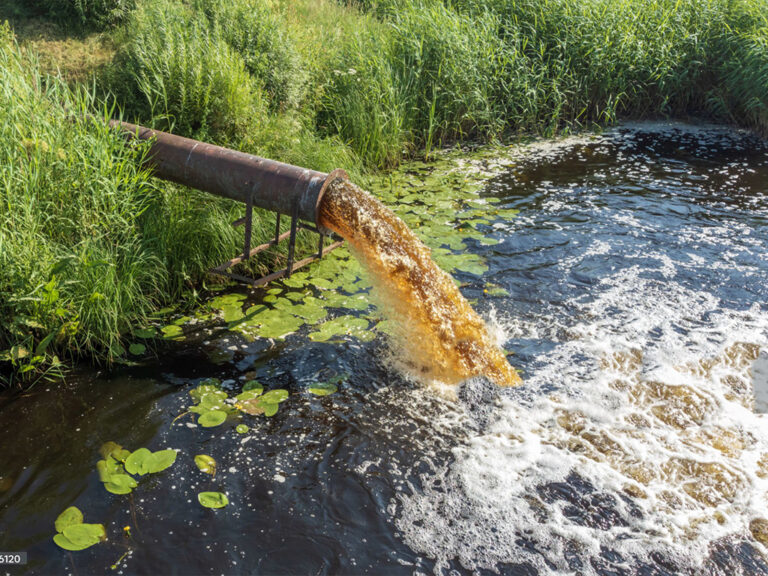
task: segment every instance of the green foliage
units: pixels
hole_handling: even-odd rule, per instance
[[[199,415],[198,420],[198,424],[207,428],[219,426],[225,422],[228,415],[236,411],[234,407],[226,402],[228,397],[226,393],[218,387],[219,381],[213,379],[203,383],[196,388],[190,391],[190,395],[196,400],[196,404],[190,407],[188,411]]]
[[[0,252],[0,377],[10,384],[30,385],[42,375],[55,376],[62,371],[62,359],[84,356],[109,362],[125,357],[124,336],[136,326],[148,326],[150,314],[165,303],[176,301],[183,292],[199,284],[209,268],[234,254],[242,242],[242,231],[233,230],[230,224],[243,210],[234,203],[152,180],[140,166],[144,148],[126,148],[123,139],[105,126],[112,110],[98,110],[98,121],[85,117],[97,111],[91,95],[69,89],[58,79],[40,77],[35,61],[21,53],[7,27],[0,27]],[[272,224],[257,219],[256,233],[273,234]]]
[[[225,494],[218,492],[202,492],[198,494],[198,500],[201,505],[207,508],[211,508],[215,509],[222,508],[228,505],[229,503],[228,499]]]
[[[289,36],[286,31],[278,13],[272,9],[272,3],[268,0],[231,0],[224,2],[217,0],[193,0],[193,6],[207,17],[212,27],[220,31],[221,36],[243,59],[247,70],[268,95],[270,105],[273,110],[295,109],[301,104],[306,87],[307,73]]]
[[[565,126],[612,122],[619,118],[699,113],[766,129],[766,8],[764,0],[653,0],[384,0],[358,3],[387,26],[383,30],[364,26],[338,56],[320,117],[321,125],[334,127],[367,161],[378,164],[394,163],[411,144],[428,151],[441,142],[478,136],[488,138],[504,132],[530,130],[552,133]]]
[[[197,455],[194,457],[194,461],[199,470],[200,470],[204,473],[209,474],[213,477],[215,477],[216,470],[217,466],[215,459],[208,455]]]
[[[81,511],[75,507],[69,507],[59,515],[55,522],[55,526],[57,533],[53,539],[58,546],[69,551],[79,551],[90,547],[106,539],[106,532],[105,527],[101,524],[87,524],[83,523],[83,515]]]
[[[136,0],[36,0],[51,18],[77,21],[89,27],[104,28],[113,26],[124,20],[136,5]]]
[[[251,118],[264,114],[264,102],[260,87],[248,73],[243,58],[226,42],[221,29],[195,10],[177,2],[151,2],[142,4],[132,15],[123,33],[122,45],[107,76],[110,87],[132,113],[162,129],[172,128],[179,134],[222,141],[235,140],[244,134]]]
[[[139,484],[132,475],[142,475],[158,473],[168,468],[175,463],[177,454],[175,450],[169,449],[153,452],[143,447],[131,452],[112,442],[108,442],[101,446],[100,452],[104,459],[97,462],[96,466],[99,478],[108,492],[119,495],[129,494]]]

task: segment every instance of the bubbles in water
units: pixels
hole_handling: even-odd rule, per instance
[[[510,320],[506,332],[520,339],[552,338],[553,345],[529,359],[525,388],[501,391],[500,406],[490,411],[481,432],[453,450],[454,460],[419,476],[420,489],[397,498],[396,525],[410,546],[438,562],[436,572],[447,572],[456,562],[472,570],[522,563],[546,573],[635,573],[662,568],[671,573],[689,572],[719,556],[739,555],[740,546],[722,547],[726,539],[768,544],[768,430],[763,416],[755,413],[754,388],[764,381],[768,348],[768,310],[761,301],[746,306],[737,301],[765,279],[766,240],[744,221],[692,220],[677,202],[668,202],[687,226],[682,230],[660,231],[650,214],[622,212],[620,199],[609,205],[590,189],[577,192],[571,182],[553,198],[540,202],[547,230],[556,230],[560,213],[590,215],[591,240],[578,249],[578,236],[570,233],[568,255],[552,263],[552,276],[584,278],[588,289],[549,308],[552,315]],[[583,276],[597,257],[614,264],[592,278]],[[733,274],[744,274],[740,292],[722,292],[718,286],[733,284]],[[620,194],[615,183],[601,194]],[[718,138],[709,135],[703,139],[708,147]],[[723,260],[711,261],[712,254],[722,254]],[[649,212],[663,210],[651,202]]]

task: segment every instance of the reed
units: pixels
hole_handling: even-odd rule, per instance
[[[6,24],[0,32],[0,162],[0,376],[7,383],[32,381],[69,360],[83,357],[106,363],[126,357],[124,345],[132,330],[145,324],[152,311],[186,297],[204,284],[207,269],[233,255],[242,244],[242,233],[229,225],[243,210],[235,203],[158,182],[140,168],[143,150],[126,148],[123,138],[107,128],[106,120],[116,111],[97,107],[92,95],[82,89],[72,90],[60,79],[40,76],[35,60],[18,49]],[[264,217],[257,219],[256,234],[271,235],[272,227]],[[99,120],[88,120],[86,115],[97,113]]]
[[[136,6],[136,0],[39,0],[42,9],[55,19],[64,19],[84,26],[88,28],[109,28],[123,21]]]

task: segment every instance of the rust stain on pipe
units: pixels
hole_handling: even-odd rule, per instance
[[[298,217],[317,225],[319,207],[328,185],[338,178],[349,180],[345,171],[338,169],[328,174],[275,161],[128,123],[112,120],[109,125],[120,130],[129,141],[135,139],[152,141],[147,164],[152,167],[156,176],[220,196],[247,203],[250,195],[255,206],[290,216],[294,215],[294,206],[298,203]]]

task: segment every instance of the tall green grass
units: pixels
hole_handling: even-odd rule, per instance
[[[74,21],[91,28],[109,28],[124,20],[135,6],[137,0],[27,0],[34,4],[39,4],[52,18]]]
[[[611,123],[619,119],[697,115],[765,129],[766,115],[766,17],[768,5],[764,0],[375,0],[357,2],[369,16],[373,15],[385,26],[371,34],[363,27],[338,58],[321,113],[321,125],[331,125],[362,156],[376,165],[396,162],[405,150],[428,150],[436,143],[467,138],[487,139],[522,131],[550,134],[566,128]],[[355,78],[345,73],[353,68]]]
[[[107,75],[109,86],[127,111],[160,129],[173,129],[179,133],[203,139],[211,139],[224,142],[237,140],[243,136],[251,119],[265,114],[265,104],[261,88],[247,72],[243,58],[228,45],[218,27],[213,26],[200,14],[181,3],[152,2],[143,5],[133,12],[129,23],[119,39],[121,47]]]
[[[111,361],[124,355],[123,343],[134,327],[142,325],[152,311],[179,298],[186,291],[199,286],[208,268],[235,254],[243,236],[229,224],[242,211],[238,204],[159,183],[140,167],[143,150],[126,148],[123,139],[105,126],[112,110],[95,110],[93,98],[82,90],[72,91],[61,80],[41,77],[33,60],[18,49],[7,26],[0,28],[0,250],[0,357],[15,368],[1,377],[8,378],[35,374],[66,359],[82,357]],[[100,113],[100,120],[88,120],[86,114]]]

